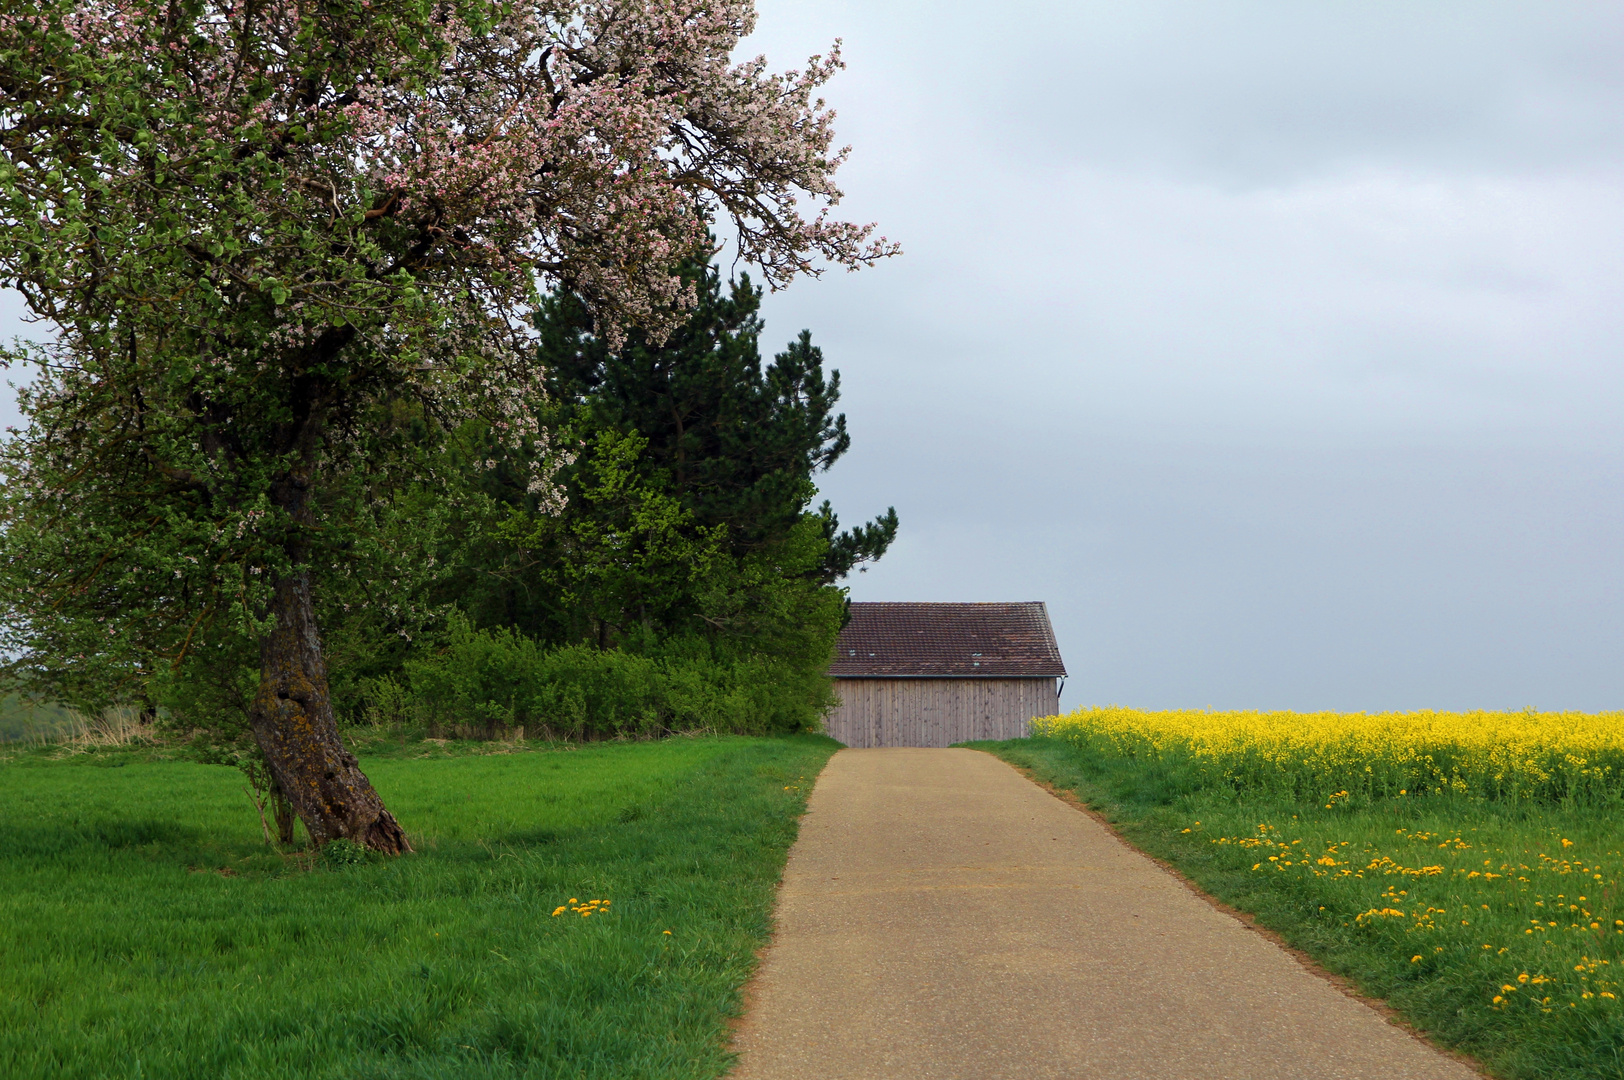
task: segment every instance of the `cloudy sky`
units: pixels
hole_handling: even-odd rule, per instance
[[[859,521],[895,503],[904,527],[893,553],[851,584],[856,600],[1047,600],[1071,675],[1064,704],[1309,708],[1624,708],[1624,54],[1624,8],[1617,4],[1090,2],[988,4],[762,0],[760,29],[746,46],[785,67],[843,37],[848,68],[827,90],[854,155],[843,175],[848,216],[877,222],[907,253],[879,269],[799,284],[767,302],[768,338],[775,346],[806,326],[842,375],[855,448],[823,481],[843,518]]]
[[[847,522],[897,506],[904,529],[890,556],[851,584],[857,600],[1047,600],[1071,675],[1063,704],[1308,708],[1624,708],[1624,15],[1619,3],[1375,2],[1000,3],[761,0],[761,27],[745,48],[789,67],[841,36],[849,67],[827,90],[854,155],[844,174],[847,216],[877,222],[907,253],[876,270],[803,283],[767,301],[768,340],[777,345],[807,326],[842,375],[855,448],[823,482]],[[17,331],[15,304],[0,295],[0,334]]]

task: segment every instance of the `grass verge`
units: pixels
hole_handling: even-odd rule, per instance
[[[1614,816],[1589,809],[1503,804],[1448,795],[1306,802],[1205,786],[1192,770],[1083,750],[1057,738],[970,744],[996,754],[1056,788],[1068,789],[1114,824],[1131,843],[1175,866],[1209,894],[1255,917],[1258,922],[1364,992],[1387,1000],[1401,1017],[1445,1046],[1468,1053],[1506,1080],[1624,1078],[1624,903],[1617,886],[1624,869],[1624,830]]]
[[[768,930],[773,891],[811,783],[837,744],[815,736],[782,739],[696,738],[496,754],[362,755],[366,771],[408,829],[419,855],[357,862],[267,851],[240,775],[232,769],[118,753],[15,757],[0,767],[0,1059],[0,1076],[21,1078],[715,1077],[727,1068],[726,1029]]]

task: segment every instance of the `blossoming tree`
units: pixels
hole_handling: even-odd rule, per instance
[[[691,302],[674,267],[718,224],[736,234],[739,251],[776,287],[825,263],[859,267],[895,250],[867,228],[831,219],[839,152],[817,88],[840,66],[838,52],[783,75],[729,57],[755,20],[746,0],[0,0],[0,274],[53,331],[50,342],[13,351],[40,372],[20,398],[28,424],[4,445],[4,646],[36,689],[63,688],[94,666],[137,676],[158,657],[174,664],[224,620],[252,626],[261,643],[261,678],[249,719],[273,778],[318,843],[343,836],[385,852],[408,850],[406,836],[340,741],[311,597],[313,569],[348,559],[363,539],[351,516],[322,501],[330,477],[421,475],[428,457],[378,417],[405,408],[431,429],[477,415],[545,463],[547,436],[523,405],[536,378],[528,321],[541,287],[564,284],[586,298],[609,337],[634,324],[657,335],[678,323]],[[545,464],[529,483],[548,492]]]

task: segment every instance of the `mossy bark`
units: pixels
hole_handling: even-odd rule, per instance
[[[270,799],[277,828],[279,843],[285,846],[293,845],[294,840],[295,811],[279,787],[273,782],[271,786]]]
[[[412,850],[403,830],[359,768],[357,758],[344,747],[337,728],[311,597],[309,573],[302,570],[282,576],[275,584],[272,608],[276,624],[261,642],[261,683],[250,710],[250,723],[276,783],[317,846],[343,837],[384,853],[397,854]]]

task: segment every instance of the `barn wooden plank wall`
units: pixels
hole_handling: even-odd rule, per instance
[[[835,685],[842,702],[825,720],[828,734],[851,748],[895,746],[944,747],[961,741],[1024,737],[1031,718],[1055,715],[1058,711],[1057,683],[1054,678],[1001,679],[911,678],[836,678]]]

